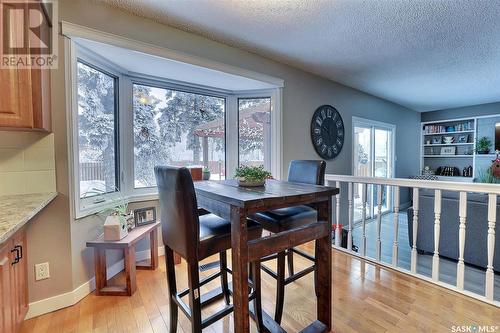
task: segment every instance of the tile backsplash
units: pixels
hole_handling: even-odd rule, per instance
[[[0,195],[8,195],[47,192],[56,192],[55,166],[54,145],[54,138],[52,133],[30,132],[0,131]]]

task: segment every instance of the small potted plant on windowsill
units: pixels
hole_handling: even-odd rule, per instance
[[[263,166],[241,166],[236,169],[235,177],[238,181],[239,186],[247,187],[251,187],[264,186],[266,179],[273,178],[270,172],[265,170]]]
[[[204,167],[202,170],[202,179],[205,180],[209,180],[211,175],[211,173],[208,167]]]
[[[476,152],[479,154],[489,154],[492,143],[490,139],[487,137],[481,137],[478,141],[476,145]]]

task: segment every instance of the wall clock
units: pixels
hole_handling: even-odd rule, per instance
[[[336,157],[341,152],[344,142],[345,133],[343,120],[340,114],[333,106],[328,105],[324,105],[317,108],[311,120],[311,140],[316,151],[324,160],[330,160]]]

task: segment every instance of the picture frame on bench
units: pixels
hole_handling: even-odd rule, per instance
[[[141,208],[134,210],[134,218],[135,226],[138,227],[156,222],[156,208],[154,207],[147,207],[145,208]]]

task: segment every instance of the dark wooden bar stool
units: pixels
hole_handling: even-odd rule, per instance
[[[167,278],[169,291],[170,317],[170,333],[176,332],[177,326],[178,308],[180,308],[191,321],[192,332],[200,332],[205,328],[233,311],[233,306],[230,302],[231,291],[229,287],[227,273],[231,273],[227,266],[226,250],[231,248],[231,222],[212,214],[199,215],[196,196],[191,175],[187,168],[182,168],[163,166],[156,166],[155,173],[158,188],[161,217],[162,236],[165,249]],[[252,288],[249,298],[253,303],[258,331],[262,329],[262,318],[260,294],[260,262],[252,263],[249,283]],[[174,260],[174,251],[186,260],[188,269],[188,288],[177,293]],[[199,272],[199,261],[218,253],[220,258],[220,270],[200,281]],[[223,296],[227,306],[202,321],[201,314],[202,307]],[[262,233],[262,227],[255,222],[249,221],[248,226],[248,239],[260,238]],[[221,287],[201,296],[200,287],[219,277],[221,281]],[[189,306],[181,298],[189,294]]]
[[[298,249],[290,248],[285,251],[263,258],[260,262],[277,259],[277,273],[262,264],[263,270],[277,280],[277,291],[275,311],[275,322],[281,323],[284,301],[284,293],[286,285],[316,270],[316,258]],[[257,213],[251,216],[251,219],[260,223],[264,229],[273,233],[278,233],[312,223],[317,221],[317,212],[315,208],[305,205],[300,205]],[[290,182],[311,184],[318,185],[324,185],[324,181],[326,162],[321,160],[292,160],[289,165],[288,180]],[[300,255],[314,264],[296,273],[294,272],[293,257],[294,253]],[[288,266],[288,277],[285,277],[285,260],[287,260]]]

